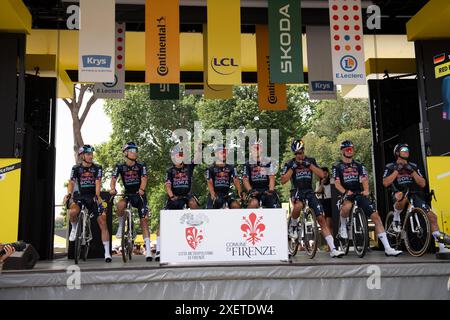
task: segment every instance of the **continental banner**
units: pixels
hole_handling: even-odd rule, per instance
[[[331,44],[333,67],[333,78],[334,84],[339,85],[351,84],[354,85],[362,85],[366,84],[364,49],[364,43],[361,0],[345,1],[347,0],[329,0],[329,10],[331,29],[330,35],[331,37]]]
[[[274,83],[304,83],[302,53],[302,36],[301,13],[301,0],[270,0],[268,3],[268,8],[270,59],[270,81]]]
[[[79,82],[92,82],[97,83],[105,82],[109,83],[114,82],[115,68],[115,0],[80,0],[80,20],[79,43],[78,76]]]
[[[180,83],[180,51],[179,12],[179,0],[146,0],[146,20],[145,43],[146,69],[145,67],[146,82],[158,84],[167,83],[177,84]]]
[[[240,4],[240,0],[207,0],[207,34],[209,35],[207,39],[207,58],[208,60],[207,77],[209,85],[237,85],[241,84],[241,39]]]
[[[153,100],[179,100],[179,85],[177,84],[150,84],[150,99]]]
[[[0,216],[0,243],[7,243],[17,241],[18,233],[19,215],[20,193],[21,165],[21,160],[15,158],[13,159],[0,159],[0,201],[1,205]]]
[[[116,23],[115,44],[115,55],[116,59],[115,68],[115,75],[114,82],[108,83],[96,83],[93,90],[96,97],[104,99],[106,98],[113,99],[120,99],[124,98],[125,88],[125,45],[126,23]]]
[[[203,55],[204,69],[203,67],[204,73],[204,82],[203,86],[204,90],[204,99],[231,99],[233,96],[233,85],[212,85],[208,83],[208,75],[207,68],[208,70],[207,47],[207,26],[203,24]]]
[[[260,110],[287,110],[286,84],[281,84],[271,83],[269,75],[271,67],[269,53],[269,33],[267,25],[256,25],[257,64],[257,72],[258,94],[258,104]]]

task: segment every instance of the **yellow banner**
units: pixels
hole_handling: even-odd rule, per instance
[[[180,53],[179,12],[179,0],[146,0],[145,12],[146,26],[145,38],[146,74],[146,83],[167,83],[178,84],[180,81]]]
[[[207,32],[209,36],[207,40],[208,78],[209,85],[237,85],[241,84],[241,71],[242,67],[241,58],[240,5],[240,0],[207,0]]]
[[[18,234],[19,214],[20,193],[21,161],[20,159],[0,159],[0,201],[1,205],[0,212],[0,243],[7,243],[17,241]]]
[[[435,67],[435,79],[440,78],[450,74],[450,62],[447,63],[443,64],[442,64]]]
[[[256,25],[256,34],[257,56],[257,71],[258,93],[258,104],[260,110],[286,110],[287,108],[286,84],[278,84],[270,83],[270,67],[269,44],[269,34],[267,25]]]
[[[208,75],[207,68],[208,64],[207,53],[207,27],[205,23],[203,26],[203,54],[204,70],[204,99],[231,99],[233,96],[233,85],[212,85],[208,83]]]
[[[437,216],[440,230],[450,235],[450,160],[450,156],[436,156],[434,157],[427,157],[428,176],[429,180],[430,190],[434,190],[435,194],[436,200],[432,199],[432,209]]]

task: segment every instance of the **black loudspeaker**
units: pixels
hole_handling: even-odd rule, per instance
[[[39,255],[32,245],[27,244],[25,250],[20,252],[16,252],[4,261],[3,270],[19,270],[32,269],[35,265],[39,259]]]

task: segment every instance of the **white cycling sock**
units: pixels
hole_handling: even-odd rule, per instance
[[[109,252],[110,248],[110,242],[108,241],[103,241],[104,248],[105,254],[105,258],[111,257],[110,250]]]
[[[433,236],[438,244],[440,252],[441,251],[442,251],[446,248],[445,245],[445,244],[439,242],[437,238],[438,238],[438,235],[439,237],[441,233],[440,231],[436,231],[432,233]]]
[[[75,230],[77,227],[78,222],[71,222],[72,230]]]
[[[393,221],[401,222],[400,221],[400,214],[402,211],[401,209],[397,209],[394,207],[393,217]]]
[[[347,223],[347,218],[340,216],[341,228],[345,228],[345,227]]]
[[[119,228],[123,228],[124,224],[124,216],[119,216],[118,218],[119,224]]]
[[[329,235],[326,237],[325,238],[325,239],[327,243],[330,248],[331,251],[335,249],[334,240],[333,241],[333,236]]]
[[[160,236],[157,236],[156,245],[156,251],[159,252],[160,250]]]
[[[291,218],[291,225],[293,226],[297,226],[298,224],[298,219],[295,219],[291,216],[290,220]]]
[[[144,238],[144,240],[146,248],[146,257],[150,257],[151,256],[151,252],[150,239],[148,238]]]
[[[387,248],[388,249],[392,248],[391,247],[388,241],[387,237],[386,232],[382,232],[377,235],[378,237],[381,241],[382,242],[386,252]]]

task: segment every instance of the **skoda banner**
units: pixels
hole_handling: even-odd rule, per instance
[[[364,49],[364,44],[361,0],[355,0],[351,1],[343,0],[329,0],[329,5],[331,46],[333,66],[333,80],[335,85],[342,85],[346,84],[357,85],[362,85],[366,84]]]
[[[183,210],[161,211],[160,215],[161,255],[161,263],[170,264],[196,264],[228,262],[235,262],[250,263],[259,261],[270,262],[288,261],[286,214],[285,209],[224,209],[222,210]]]

